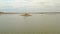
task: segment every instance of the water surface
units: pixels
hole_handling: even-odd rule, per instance
[[[0,32],[60,32],[60,15],[59,17],[60,14],[33,14],[33,15],[28,17],[20,16],[22,14],[7,14],[3,15],[0,15]]]

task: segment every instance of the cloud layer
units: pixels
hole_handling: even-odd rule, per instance
[[[14,11],[19,12],[28,11],[32,11],[30,12],[35,11],[39,11],[37,12],[45,11],[49,11],[54,12],[52,11],[59,12],[60,10],[59,11],[60,7],[60,0],[0,0],[0,10],[3,11]]]

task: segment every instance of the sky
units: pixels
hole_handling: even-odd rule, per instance
[[[60,12],[60,0],[0,0],[0,11],[5,12]]]

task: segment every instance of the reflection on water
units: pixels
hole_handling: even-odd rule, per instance
[[[55,34],[56,34],[56,32],[60,32],[60,16],[59,16],[60,14],[53,14],[53,15],[52,14],[43,14],[43,15],[40,15],[40,14],[33,14],[33,16],[25,17],[24,16],[19,16],[20,14],[5,14],[5,15],[2,15],[0,16],[0,32],[19,32],[20,33],[21,32],[22,33],[22,32],[25,32],[25,34],[28,32],[31,34],[32,33],[32,34],[34,34],[34,33],[32,33],[32,32],[35,32],[35,34],[36,34],[36,32],[44,32],[43,34],[45,33],[49,33],[50,32],[51,33],[51,32],[54,33],[55,32]],[[31,33],[30,32],[31,32]],[[41,34],[41,33],[40,34]]]

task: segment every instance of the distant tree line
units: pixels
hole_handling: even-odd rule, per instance
[[[5,12],[0,12],[0,14],[4,13]]]

